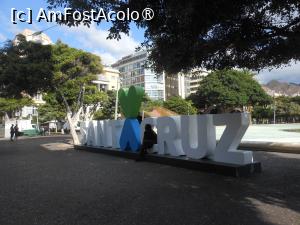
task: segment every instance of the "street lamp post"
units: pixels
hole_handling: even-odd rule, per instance
[[[121,78],[118,78],[117,83],[117,91],[116,95],[115,108],[115,114],[114,119],[117,120],[118,116],[118,97],[119,85],[121,85]]]
[[[118,92],[119,86],[118,88],[119,81],[117,81],[117,90],[116,94],[115,107],[115,115],[114,119],[117,120],[118,108]]]
[[[273,93],[273,124],[276,124],[276,107],[275,96]]]
[[[39,131],[40,130],[39,127],[39,118],[38,109],[36,107],[37,119],[37,130]]]

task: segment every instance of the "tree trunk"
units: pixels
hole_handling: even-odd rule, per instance
[[[73,140],[73,144],[75,145],[79,145],[80,143],[78,136],[75,129],[75,126],[72,119],[71,114],[69,111],[67,114],[67,119],[69,124],[70,130],[70,132],[72,136]]]
[[[63,100],[64,104],[66,108],[67,114],[67,120],[69,124],[70,132],[72,136],[74,146],[75,145],[79,145],[80,143],[78,136],[76,132],[74,123],[71,114],[72,116],[72,112],[68,103],[65,97],[61,91],[59,91],[56,87],[56,89],[61,96]]]
[[[86,109],[85,113],[84,118],[85,121],[90,120],[92,120],[94,113],[99,109],[99,105],[97,104],[98,105],[91,106],[87,106]]]
[[[9,120],[10,119],[7,113],[5,111],[5,121]]]
[[[72,120],[74,125],[76,125],[80,119],[80,116],[82,112],[83,107],[80,107],[76,113],[73,113]]]

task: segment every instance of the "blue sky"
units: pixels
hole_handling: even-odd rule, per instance
[[[139,29],[133,24],[132,24],[129,36],[124,35],[120,41],[106,39],[108,33],[107,30],[111,25],[108,23],[104,23],[98,26],[94,24],[89,28],[84,26],[74,27],[70,28],[66,26],[57,26],[44,32],[55,42],[59,39],[73,47],[80,48],[99,55],[102,57],[104,63],[109,64],[114,62],[124,56],[132,53],[144,39],[144,31]],[[52,23],[43,21],[39,22],[35,21],[35,18],[40,8],[47,9],[47,5],[45,0],[1,0],[0,19],[0,43],[8,39],[13,39],[16,34],[27,28],[36,31],[42,30],[51,27],[57,23]],[[31,8],[33,12],[33,24],[19,22],[16,24],[11,23],[11,8],[14,8],[18,10],[26,11],[26,8]]]
[[[80,48],[99,55],[105,64],[110,64],[124,56],[132,53],[135,49],[144,39],[144,31],[140,29],[137,29],[135,25],[131,25],[131,30],[129,36],[124,35],[120,41],[106,39],[108,32],[107,30],[109,26],[109,23],[104,23],[98,26],[94,24],[89,28],[82,26],[70,28],[66,26],[57,26],[44,32],[55,42],[59,39],[73,47]],[[0,43],[8,39],[13,39],[14,36],[26,28],[36,31],[46,29],[56,24],[54,23],[49,23],[42,21],[37,23],[34,18],[40,8],[47,8],[46,0],[1,0],[0,17]],[[258,80],[263,83],[267,82],[272,79],[283,81],[300,83],[300,63],[293,63],[289,66],[280,69],[266,70],[260,72],[257,77]],[[33,24],[22,23],[14,24],[11,21],[11,8],[24,11],[28,8],[33,9]]]

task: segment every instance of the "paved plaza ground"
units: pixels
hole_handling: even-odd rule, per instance
[[[247,130],[242,140],[243,141],[268,142],[272,142],[291,143],[296,143],[300,144],[300,124],[298,123],[291,123],[289,124],[265,124],[251,125]],[[217,134],[217,138],[220,138],[225,128],[225,126],[218,126],[216,130]],[[294,130],[294,131],[297,130],[298,132],[290,132]]]
[[[49,137],[25,139],[12,143],[6,140],[0,141],[0,225],[35,225],[63,225],[113,225],[123,224],[134,225],[152,224],[163,225],[182,225],[221,224],[228,225],[285,224],[300,224],[300,155],[292,154],[255,152],[255,159],[262,162],[263,172],[250,178],[235,178],[146,162],[141,162],[94,153],[72,150],[69,144],[69,137]]]

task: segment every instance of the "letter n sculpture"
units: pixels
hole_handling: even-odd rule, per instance
[[[120,146],[122,150],[138,151],[141,145],[140,132],[140,125],[137,119],[141,105],[142,99],[144,94],[144,90],[142,87],[132,86],[129,88],[124,88],[120,89],[118,94],[122,113],[126,117],[123,128],[121,133],[120,142]]]

